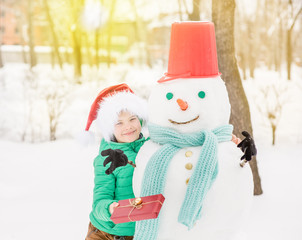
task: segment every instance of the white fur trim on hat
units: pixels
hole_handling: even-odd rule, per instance
[[[144,122],[145,124],[148,118],[147,109],[147,101],[130,92],[122,91],[124,92],[119,92],[111,96],[104,98],[100,105],[98,112],[97,119],[96,117],[96,122],[101,132],[104,139],[108,142],[112,140],[114,131],[114,125],[118,122],[118,117],[121,111],[128,111],[135,115]]]
[[[95,137],[93,132],[87,131],[83,131],[79,133],[78,133],[76,137],[76,143],[77,141],[80,145],[85,146],[93,145],[95,142]]]

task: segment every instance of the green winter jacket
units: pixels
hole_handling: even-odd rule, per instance
[[[114,235],[123,236],[134,236],[135,222],[115,224],[110,220],[110,216],[109,207],[111,203],[130,198],[134,198],[134,195],[132,187],[132,180],[134,168],[129,163],[125,166],[116,168],[112,174],[108,175],[105,174],[105,170],[110,167],[110,163],[105,166],[104,168],[103,163],[106,157],[101,156],[102,151],[110,148],[113,149],[121,149],[127,156],[129,161],[133,161],[134,164],[136,156],[139,150],[146,140],[143,137],[133,142],[129,143],[106,142],[103,138],[100,145],[99,155],[94,159],[94,169],[95,175],[94,184],[92,212],[89,215],[91,223],[100,230]]]

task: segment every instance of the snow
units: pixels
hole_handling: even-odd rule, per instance
[[[37,137],[42,136],[34,144],[28,139],[22,143],[20,135],[24,117],[24,106],[26,106],[23,87],[24,76],[28,73],[25,65],[11,64],[0,70],[0,153],[0,239],[7,240],[26,239],[50,239],[84,239],[87,232],[89,220],[88,216],[91,209],[93,185],[93,160],[98,151],[98,145],[93,145],[87,148],[80,147],[70,138],[83,129],[84,129],[91,103],[100,90],[110,84],[124,81],[134,86],[135,90],[139,95],[148,97],[150,88],[166,69],[159,67],[152,69],[146,67],[130,66],[120,66],[109,69],[95,70],[84,70],[84,77],[82,85],[70,87],[69,105],[65,110],[58,127],[58,140],[53,142],[47,141],[47,131],[43,130],[47,124],[43,114],[44,110],[43,99],[39,98],[40,104],[32,115],[35,122],[40,124],[39,130],[35,129]],[[243,82],[250,106],[255,138],[258,149],[258,165],[264,194],[255,196],[249,221],[241,224],[246,226],[248,239],[301,240],[302,236],[301,224],[302,220],[302,176],[300,172],[302,168],[302,130],[301,83],[302,69],[294,67],[293,80],[287,82],[285,74],[280,75],[264,68],[258,69],[255,73],[255,79],[248,79]],[[280,86],[282,95],[285,100],[276,133],[276,144],[272,146],[271,131],[268,120],[259,111],[259,104],[264,106],[267,101],[274,103],[270,98],[265,98],[259,89],[268,85]],[[45,80],[51,71],[47,66],[38,66],[33,73]],[[70,71],[66,66],[64,75],[68,81],[72,79]],[[60,75],[53,73],[51,77],[55,78]],[[286,90],[282,91],[284,85],[286,85]]]
[[[300,157],[302,152],[301,145],[289,146],[279,146],[275,147],[258,145],[259,154],[258,155],[259,160],[258,165],[261,175],[264,194],[260,196],[255,196],[250,218],[250,222],[248,222],[249,235],[249,239],[289,239],[296,240],[301,239],[302,235],[301,223],[302,221],[302,209],[301,205],[302,197],[301,190],[302,188],[301,173],[302,166]]]
[[[92,160],[97,149],[79,149],[71,140],[51,143],[30,144],[1,141],[0,145],[1,155],[0,185],[1,189],[0,197],[1,201],[0,210],[1,214],[0,221],[1,226],[0,235],[0,239],[83,239],[89,222],[88,216],[90,209],[92,196],[93,182],[93,177]]]

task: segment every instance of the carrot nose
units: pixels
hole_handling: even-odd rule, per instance
[[[177,99],[177,102],[182,111],[185,111],[188,107],[188,106],[187,102],[182,100],[183,99]]]

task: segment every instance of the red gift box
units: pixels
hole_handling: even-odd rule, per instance
[[[156,194],[158,195],[153,195],[139,198],[135,198],[124,200],[122,200],[118,201],[119,205],[114,211],[111,217],[111,219],[115,224],[127,222],[131,222],[149,219],[157,218],[163,203],[165,199],[163,195],[161,194]]]

